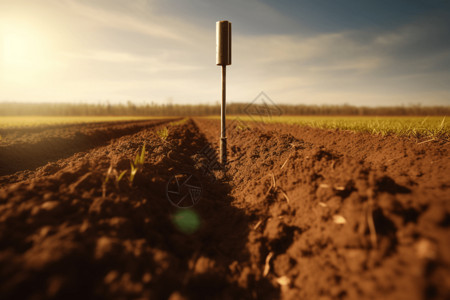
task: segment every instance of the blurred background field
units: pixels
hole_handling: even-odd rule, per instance
[[[275,123],[294,124],[317,128],[347,130],[376,134],[387,135],[393,134],[410,137],[448,140],[450,136],[450,123],[447,117],[443,116],[427,116],[423,117],[417,116],[270,116],[253,116],[246,115],[242,116],[230,116],[230,119],[238,120],[242,121],[239,126],[245,126],[250,121],[257,121],[265,123]],[[212,117],[218,119],[220,117]]]
[[[450,134],[450,106],[423,106],[419,105],[380,107],[370,107],[345,105],[279,105],[263,103],[228,103],[227,108],[227,115],[230,120],[238,118],[243,122],[254,121],[269,123],[278,123],[293,124],[318,128],[348,130],[385,135],[394,134],[422,139],[436,139],[448,141]],[[15,128],[100,122],[130,121],[172,117],[191,117],[200,116],[220,119],[220,107],[219,103],[207,105],[155,104],[136,105],[129,101],[127,104],[90,104],[80,103],[76,104],[66,103],[27,103],[5,102],[0,103],[0,130]]]
[[[138,116],[0,116],[0,129],[22,128],[31,127],[59,125],[80,124],[90,123],[105,122],[135,121],[142,120],[146,120],[158,118],[164,118],[162,117]]]
[[[201,116],[220,115],[220,106],[219,102],[208,104],[173,104],[169,103],[163,104],[150,103],[137,105],[130,101],[125,104],[111,104],[107,102],[94,104],[84,103],[32,103],[10,102],[0,102],[0,117],[5,116],[119,116]],[[279,104],[271,102],[229,102],[227,105],[227,114],[232,115],[242,115],[254,112],[274,112],[278,115],[289,116],[289,115],[322,116],[450,116],[450,105],[444,106],[424,106],[420,105],[396,106],[355,106],[346,104],[338,105],[307,105],[301,104],[297,105]]]

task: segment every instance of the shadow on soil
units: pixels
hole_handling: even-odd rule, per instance
[[[199,216],[201,225],[197,231],[191,234],[183,233],[176,229],[171,232],[165,239],[160,241],[159,248],[175,255],[179,260],[176,268],[168,269],[159,277],[159,281],[154,287],[157,292],[157,297],[167,297],[176,292],[191,299],[251,299],[255,296],[259,299],[272,299],[279,294],[279,290],[274,288],[267,280],[254,281],[251,274],[244,276],[238,266],[243,262],[249,260],[249,254],[246,246],[249,227],[249,220],[245,212],[236,208],[231,205],[232,199],[229,195],[231,191],[230,185],[225,181],[215,177],[212,172],[206,172],[199,163],[201,159],[199,154],[208,144],[207,140],[191,120],[188,125],[189,130],[183,132],[182,143],[176,147],[178,151],[172,151],[158,169],[163,172],[170,170],[167,174],[152,175],[153,178],[161,178],[163,182],[155,182],[154,186],[145,186],[145,180],[140,188],[146,192],[161,190],[161,185],[165,185],[171,176],[181,173],[191,173],[201,181],[203,190],[200,202],[190,210]],[[164,216],[159,225],[165,228],[173,228],[174,215],[178,210],[170,205],[164,194],[159,194],[158,198],[168,206],[169,216]],[[145,235],[151,234],[154,228],[149,228]],[[210,165],[217,165],[218,161],[210,161]]]

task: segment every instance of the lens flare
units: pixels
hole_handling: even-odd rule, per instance
[[[195,232],[199,229],[200,225],[200,219],[198,215],[195,211],[187,209],[181,209],[176,211],[172,218],[172,220],[176,228],[182,232],[186,234],[191,234]]]

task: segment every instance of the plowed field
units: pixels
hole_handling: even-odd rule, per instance
[[[398,136],[384,137],[347,131],[316,129],[291,125],[231,123],[228,129],[229,162],[225,170],[215,161],[220,125],[216,120],[190,119],[182,123],[163,120],[20,129],[2,132],[0,150],[0,299],[401,299],[450,299],[450,145],[434,141],[425,143]],[[132,181],[130,164],[145,144],[145,159]]]

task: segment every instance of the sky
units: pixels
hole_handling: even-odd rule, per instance
[[[227,100],[231,102],[250,102],[263,90],[276,104],[347,104],[361,106],[420,105],[450,105],[450,1],[446,0],[328,0],[128,0],[0,0],[0,101],[100,103],[146,103],[215,104],[220,100],[220,66],[215,66],[215,22],[226,19],[232,23],[232,65],[227,67]]]

